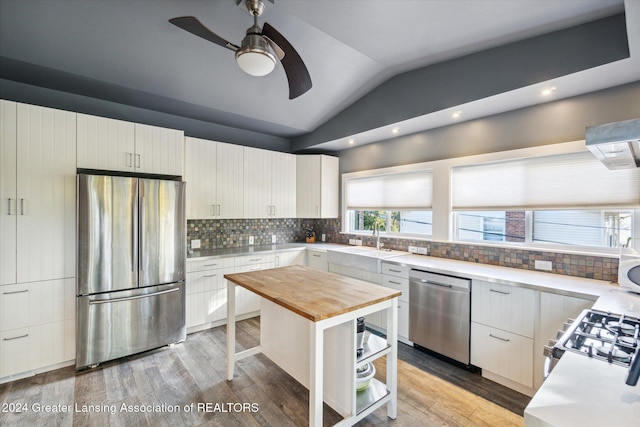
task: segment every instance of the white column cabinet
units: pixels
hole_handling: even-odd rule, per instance
[[[187,183],[187,219],[217,219],[242,218],[244,205],[243,189],[243,147],[235,145],[188,137],[186,137],[186,162],[185,179]]]
[[[77,127],[78,144],[77,153],[77,167],[83,169],[91,169],[169,175],[182,175],[184,163],[184,131],[164,128],[83,114],[78,114]]]
[[[0,187],[1,195],[0,230],[0,317],[0,382],[16,377],[34,374],[39,369],[71,361],[75,356],[75,301],[76,155],[76,114],[64,111],[1,100],[0,105]]]
[[[296,171],[296,213],[298,218],[337,218],[339,214],[338,196],[339,192],[339,158],[323,155],[298,155],[296,159],[297,166]]]
[[[287,218],[296,216],[295,188],[296,184],[296,163],[294,155],[253,148],[244,147],[244,218]]]

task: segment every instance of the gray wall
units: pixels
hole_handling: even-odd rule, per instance
[[[482,118],[345,150],[339,152],[341,173],[430,161],[486,153],[553,144],[584,139],[585,127],[599,124],[636,118],[640,117],[640,81],[613,88]]]

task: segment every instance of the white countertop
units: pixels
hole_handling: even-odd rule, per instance
[[[640,425],[640,386],[631,387],[625,384],[627,369],[598,360],[566,351],[549,376],[535,395],[525,410],[524,419],[527,427],[568,427],[585,426],[628,427]]]

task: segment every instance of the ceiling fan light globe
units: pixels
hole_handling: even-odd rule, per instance
[[[241,69],[248,74],[255,76],[263,76],[269,74],[274,70],[276,63],[276,59],[274,55],[267,51],[258,49],[242,49],[236,52],[236,61]]]

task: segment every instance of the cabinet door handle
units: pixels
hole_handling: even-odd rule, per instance
[[[212,206],[212,212],[211,216],[216,216],[216,205],[214,204],[210,205]]]
[[[8,215],[14,215],[12,208],[12,199],[10,198],[8,198]]]
[[[506,342],[509,342],[510,340],[511,339],[507,339],[497,336],[496,336],[490,333],[489,336],[496,339]]]
[[[3,295],[8,295],[12,294],[25,293],[29,291],[28,289],[23,289],[25,290],[13,291],[7,292],[3,292]]]
[[[501,290],[490,289],[490,292],[496,293],[504,295],[509,295],[510,293],[511,292],[499,291]]]
[[[401,283],[399,282],[394,281],[390,280],[389,279],[389,283],[397,285],[401,285]]]
[[[26,199],[22,198],[20,199],[21,215],[28,215],[27,209],[28,205]]]
[[[217,206],[217,216],[220,216],[221,214],[221,206],[219,203]]]
[[[129,167],[133,167],[133,163],[132,165],[133,159],[133,154],[131,153],[126,153],[126,166]]]
[[[5,338],[2,340],[6,341],[9,341],[18,339],[25,338],[29,336],[28,332],[27,334],[26,334],[19,336],[9,338]]]
[[[141,156],[140,154],[136,154],[136,168],[140,168],[141,166]]]

